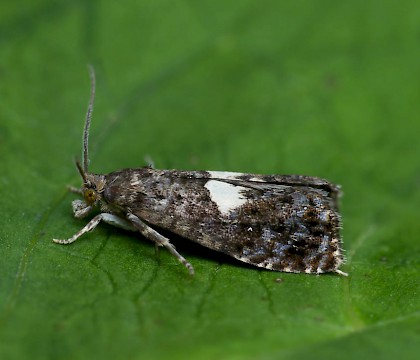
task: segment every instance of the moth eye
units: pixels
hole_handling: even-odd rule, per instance
[[[92,205],[95,202],[96,198],[96,194],[94,190],[92,189],[86,189],[84,192],[84,198],[86,202],[88,205]]]

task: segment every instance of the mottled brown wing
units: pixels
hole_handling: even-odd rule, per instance
[[[234,173],[173,171],[144,168],[124,170],[124,176],[119,172],[107,175],[108,186],[104,193],[105,200],[122,211],[131,212],[153,226],[167,230],[207,247],[234,257],[241,261],[261,267],[279,271],[317,273],[336,271],[343,262],[340,235],[340,218],[337,208],[338,187],[322,179],[301,176],[259,175]],[[223,178],[222,174],[230,174]]]

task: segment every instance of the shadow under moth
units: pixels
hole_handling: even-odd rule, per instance
[[[320,178],[300,175],[264,175],[217,171],[193,171],[159,170],[149,166],[135,169],[129,168],[105,174],[89,173],[88,143],[95,91],[95,72],[90,68],[91,94],[84,126],[83,139],[83,163],[75,162],[84,183],[81,188],[70,187],[71,191],[81,195],[84,199],[71,202],[75,218],[84,218],[96,208],[101,212],[92,218],[88,224],[70,238],[64,240],[54,239],[57,244],[70,244],[97,226],[101,221],[128,230],[136,231],[160,247],[164,247],[173,255],[194,275],[193,266],[177,251],[168,238],[159,233],[159,229],[164,229],[211,249],[221,252],[248,264],[275,271],[316,274],[331,272],[348,275],[338,268],[344,263],[340,233],[341,219],[338,210],[339,186]]]

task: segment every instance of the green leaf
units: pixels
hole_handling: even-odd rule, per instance
[[[420,352],[419,248],[420,158],[419,140],[420,8],[416,1],[400,3],[377,1],[183,1],[90,1],[30,0],[0,4],[0,197],[0,359],[221,359],[312,359],[341,358],[414,359]],[[163,249],[157,258],[153,245],[139,236],[104,225],[70,246],[53,245],[52,238],[70,237],[88,222],[73,218],[70,204],[75,196],[66,192],[66,185],[81,184],[72,158],[81,156],[81,133],[90,90],[87,63],[93,64],[97,74],[97,94],[91,130],[91,170],[100,173],[144,165],[148,154],[159,168],[222,170],[259,173],[297,173],[327,178],[342,185],[343,238],[348,260],[342,271],[350,272],[348,278],[332,275],[315,276],[271,272],[244,266],[178,238],[176,246],[195,268],[196,276],[191,278],[184,267]]]

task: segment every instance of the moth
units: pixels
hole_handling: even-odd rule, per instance
[[[190,273],[194,274],[193,266],[177,251],[168,238],[158,232],[163,229],[206,247],[228,255],[242,262],[271,270],[287,272],[318,274],[329,272],[348,275],[338,268],[344,263],[340,233],[341,219],[338,209],[338,200],[341,187],[321,178],[297,175],[264,175],[217,171],[193,171],[159,170],[149,166],[135,169],[129,168],[105,174],[89,173],[88,139],[95,93],[95,73],[90,67],[91,93],[83,131],[83,163],[75,162],[83,182],[82,188],[69,188],[74,192],[80,194],[84,199],[71,202],[75,218],[84,218],[96,208],[100,213],[93,217],[88,224],[70,238],[64,240],[54,239],[57,244],[70,244],[95,228],[101,221],[128,230],[136,231],[160,247],[164,247],[184,265]]]

